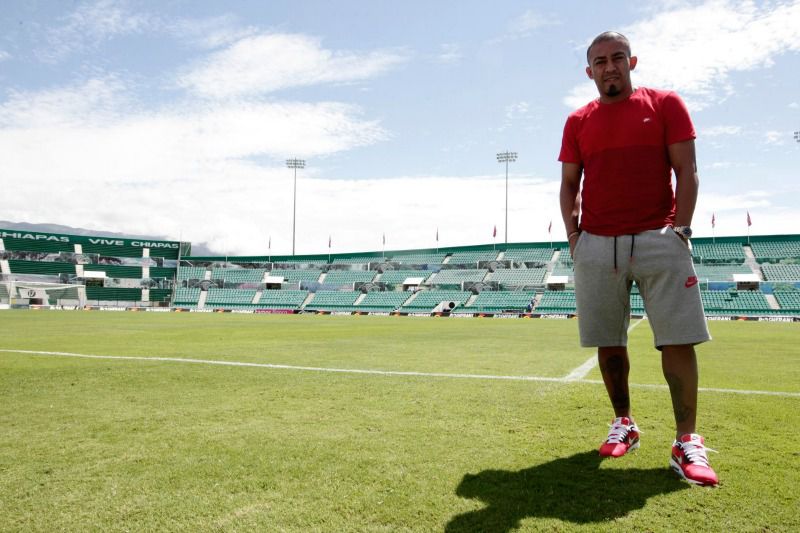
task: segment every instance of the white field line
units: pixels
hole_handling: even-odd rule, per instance
[[[583,379],[568,381],[564,378],[558,378],[534,376],[468,374],[377,370],[304,366],[264,363],[257,363],[170,357],[123,356],[107,355],[83,354],[64,352],[7,349],[0,349],[0,353],[12,353],[30,355],[55,356],[89,359],[135,361],[150,362],[154,361],[163,362],[200,364],[239,367],[249,367],[274,369],[337,373],[438,378],[496,380],[540,382],[597,384],[603,385],[603,381]],[[759,395],[800,398],[800,392],[765,391],[715,388],[700,388],[699,391],[751,395]],[[649,384],[630,384],[631,387],[644,388],[667,389],[667,385]]]
[[[573,370],[566,376],[564,378],[565,381],[579,381],[584,379],[588,374],[597,364],[597,356],[595,353],[581,365]],[[627,333],[630,334],[636,326],[644,320],[644,316],[628,327]]]

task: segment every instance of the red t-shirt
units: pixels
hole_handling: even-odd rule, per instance
[[[673,92],[639,87],[626,100],[606,105],[596,100],[570,114],[565,125],[559,161],[581,165],[584,172],[581,211],[581,228],[591,233],[607,236],[633,234],[670,225],[674,222],[675,204],[667,146],[678,142],[694,139],[696,135],[687,108],[678,95]]]

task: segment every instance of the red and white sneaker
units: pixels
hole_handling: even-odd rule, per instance
[[[601,446],[599,450],[600,457],[621,457],[629,451],[639,447],[639,429],[631,419],[627,417],[618,417],[612,421],[607,439]]]
[[[670,466],[680,477],[693,484],[707,486],[716,486],[719,482],[716,474],[709,464],[706,451],[714,451],[705,447],[703,437],[697,434],[685,434],[673,443]]]

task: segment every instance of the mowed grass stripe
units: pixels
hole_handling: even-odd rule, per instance
[[[386,376],[404,376],[430,378],[476,379],[491,380],[530,381],[565,383],[582,383],[596,385],[605,385],[601,380],[574,379],[571,374],[563,378],[554,378],[535,376],[522,376],[436,373],[409,371],[397,371],[366,369],[318,367],[299,366],[282,364],[193,359],[152,356],[123,356],[88,354],[81,354],[62,352],[36,351],[5,349],[0,349],[1,353],[14,353],[26,355],[56,356],[89,359],[138,361],[149,362],[155,361],[162,362],[183,363],[272,369],[337,373],[377,375]],[[784,397],[795,397],[800,398],[800,392],[768,391],[700,387],[699,391],[708,392],[753,395],[762,395]],[[667,389],[667,385],[630,383],[629,387],[640,388],[646,388]]]

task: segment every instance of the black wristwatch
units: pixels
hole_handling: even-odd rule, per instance
[[[686,240],[690,239],[693,233],[691,227],[687,226],[674,226],[673,229],[680,237]]]

